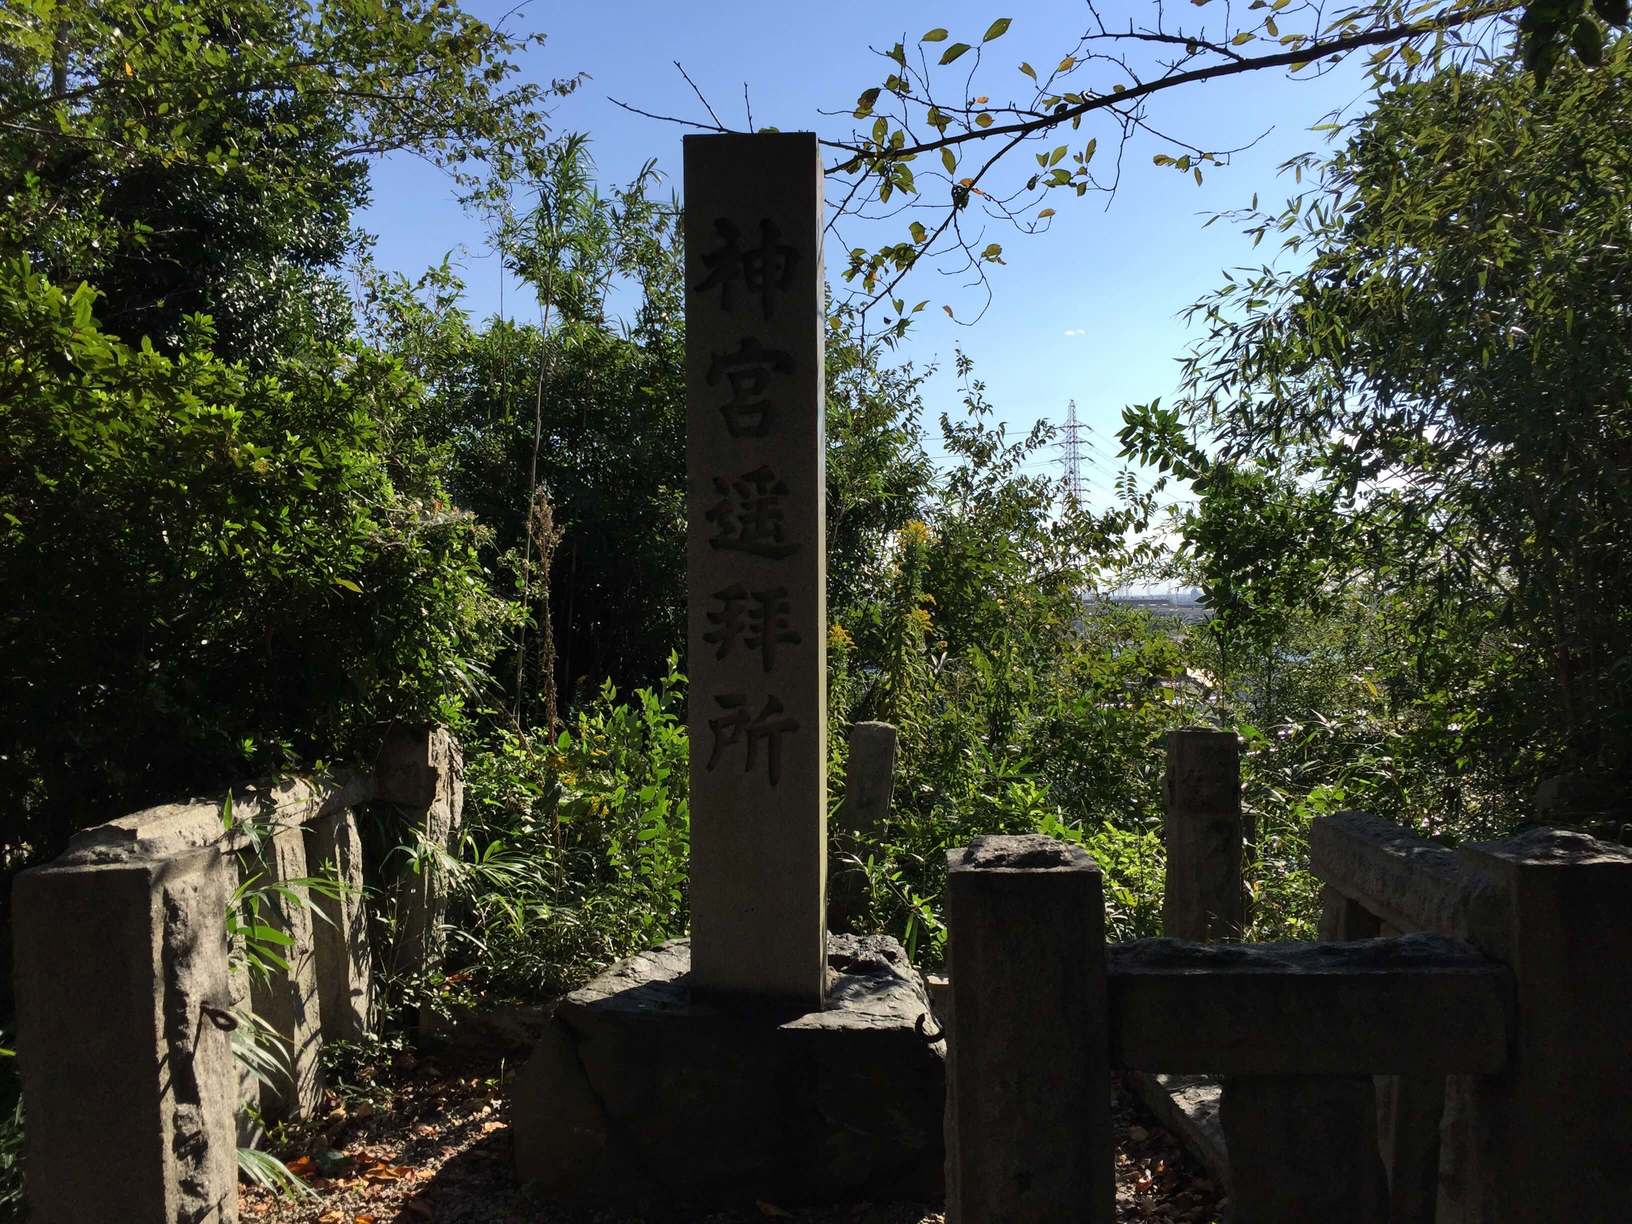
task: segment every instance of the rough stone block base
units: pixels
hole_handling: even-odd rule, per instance
[[[509,1091],[518,1176],[555,1197],[575,1200],[681,1202],[761,1199],[779,1204],[864,1199],[934,1199],[943,1192],[945,1063],[922,980],[893,939],[833,935],[827,944],[830,984],[826,1009],[789,1020],[737,1011],[690,998],[690,941],[678,940],[620,963],[565,1000]]]

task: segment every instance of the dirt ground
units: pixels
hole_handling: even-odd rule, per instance
[[[489,1051],[452,1048],[430,1058],[402,1050],[351,1070],[325,1100],[326,1113],[300,1130],[283,1135],[283,1157],[308,1190],[302,1197],[282,1197],[252,1186],[241,1191],[241,1216],[249,1224],[564,1224],[753,1224],[783,1220],[804,1224],[943,1224],[939,1204],[858,1204],[800,1210],[769,1202],[718,1210],[671,1211],[653,1215],[565,1208],[531,1198],[512,1180],[510,1134],[503,1101],[504,1060]],[[1190,1157],[1118,1088],[1115,1100],[1117,1221],[1179,1221],[1206,1224],[1220,1219],[1220,1190]]]

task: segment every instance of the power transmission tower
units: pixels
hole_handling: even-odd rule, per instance
[[[1083,462],[1087,427],[1078,420],[1076,403],[1073,398],[1068,404],[1066,420],[1062,430],[1060,445],[1064,470],[1065,495],[1070,505],[1080,508],[1084,501]]]

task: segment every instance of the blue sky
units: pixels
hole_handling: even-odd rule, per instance
[[[1310,81],[1261,72],[1180,89],[1153,101],[1151,119],[1203,148],[1227,148],[1263,136],[1227,168],[1208,170],[1203,186],[1150,162],[1161,147],[1146,139],[1129,145],[1117,196],[1048,199],[1058,210],[1050,232],[1028,238],[993,226],[988,238],[1002,242],[1007,265],[993,269],[994,300],[975,326],[958,325],[938,310],[943,302],[970,318],[984,298],[931,268],[916,269],[901,292],[909,302],[930,298],[904,354],[949,370],[956,345],[971,356],[1000,417],[1019,429],[1039,418],[1060,420],[1073,397],[1104,461],[1088,475],[1101,501],[1116,470],[1114,436],[1124,404],[1171,394],[1188,333],[1176,314],[1220,282],[1220,269],[1264,259],[1225,222],[1202,229],[1207,213],[1245,205],[1255,192],[1277,202],[1290,188],[1274,171],[1289,155],[1322,146],[1311,126],[1364,95],[1356,67]],[[744,88],[757,125],[843,136],[854,121],[820,112],[847,108],[888,70],[872,51],[943,25],[954,39],[974,43],[996,16],[1014,18],[1008,34],[988,46],[975,89],[1001,101],[1021,93],[1020,61],[1049,66],[1074,45],[1090,17],[1081,0],[1002,6],[984,3],[891,4],[659,3],[551,4],[535,0],[509,17],[510,28],[544,32],[549,39],[523,62],[524,75],[541,82],[587,71],[587,85],[552,108],[556,129],[587,131],[603,182],[622,182],[653,157],[678,191],[682,127],[633,115],[612,104],[613,97],[658,114],[703,118],[705,112],[673,63],[679,61],[728,126],[745,127]],[[387,267],[414,276],[452,251],[464,267],[471,313],[483,318],[499,308],[500,272],[477,221],[461,212],[440,174],[415,158],[394,158],[375,168],[373,201],[359,223],[379,236],[376,257]],[[1149,0],[1121,0],[1099,7],[1109,26],[1153,20]],[[930,412],[956,407],[957,385],[947,372],[930,385]],[[513,11],[514,4],[466,0],[465,8],[492,22]],[[508,314],[522,306],[512,283],[506,301]],[[1100,81],[1079,69],[1074,89]],[[1099,165],[1112,141],[1100,130]],[[1207,15],[1185,4],[1184,21]],[[899,221],[882,236],[901,238]]]

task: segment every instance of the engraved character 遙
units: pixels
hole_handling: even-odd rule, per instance
[[[788,495],[787,487],[768,466],[762,466],[730,482],[716,476],[712,480],[720,499],[704,515],[716,531],[708,542],[713,548],[747,553],[773,559],[784,559],[798,550],[798,544],[785,539],[782,499]]]

